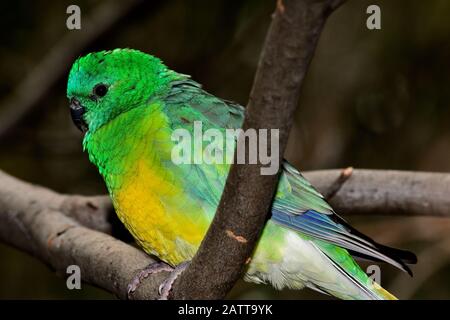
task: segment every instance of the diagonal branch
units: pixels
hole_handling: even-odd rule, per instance
[[[174,284],[173,299],[223,299],[239,278],[252,253],[257,240],[264,225],[278,180],[278,175],[261,175],[262,164],[252,165],[234,164],[231,168],[220,203],[212,223],[200,247],[191,264]],[[316,47],[321,32],[328,16],[343,1],[329,0],[279,0],[277,4],[261,56],[246,111],[243,129],[279,129],[279,142],[278,159],[282,159],[296,109],[299,102],[301,86]]]
[[[76,196],[59,194],[48,189],[21,181],[0,171],[0,241],[8,244],[33,255],[64,276],[68,265],[76,264],[80,267],[83,281],[93,284],[106,290],[121,298],[126,299],[126,289],[133,276],[152,261],[145,253],[106,234],[114,232],[111,222],[115,215],[108,196]],[[332,202],[339,213],[372,215],[388,213],[393,216],[450,216],[450,201],[447,195],[450,194],[450,174],[400,171],[366,170],[354,170],[352,175],[334,196]],[[334,183],[341,175],[342,170],[326,170],[322,171],[305,172],[305,176],[324,194],[332,190]],[[133,295],[133,299],[152,299],[157,297],[157,288],[168,274],[160,273],[148,278]]]
[[[121,298],[126,298],[126,286],[138,271],[153,261],[141,251],[113,238],[105,233],[112,233],[111,216],[111,205],[108,198],[72,196],[61,195],[49,190],[21,182],[0,172],[0,240],[32,254],[48,264],[59,273],[64,274],[68,265],[75,264],[80,266],[84,280],[114,293]],[[260,175],[260,165],[233,165],[216,216],[200,248],[191,265],[175,284],[173,298],[223,298],[241,275],[245,262],[250,256],[265,221],[277,182],[277,175],[267,176]],[[299,101],[299,90],[315,49],[320,33],[329,14],[343,1],[337,0],[279,0],[261,58],[248,106],[243,129],[275,128],[280,130],[279,157],[284,152],[294,113]],[[340,213],[449,216],[450,174],[442,174],[387,171],[356,170],[343,181],[340,170],[309,173],[305,175],[325,194],[332,194],[331,203]],[[137,299],[155,298],[158,286],[164,278],[164,272],[148,278],[133,296]]]
[[[141,2],[143,0],[128,0],[124,1],[109,1],[101,4],[92,10],[92,14],[84,19],[82,23],[82,31],[68,31],[65,35],[34,68],[30,73],[1,104],[0,129],[0,139],[7,133],[31,110],[38,105],[38,103],[58,81],[62,77],[67,73],[69,67],[81,50],[93,42],[106,32]]]
[[[6,243],[30,254],[47,264],[59,274],[65,276],[68,265],[76,265],[80,267],[83,281],[93,284],[110,292],[122,299],[126,298],[127,286],[136,273],[153,261],[142,251],[99,231],[95,231],[84,226],[68,215],[81,219],[84,224],[103,231],[111,231],[106,219],[111,205],[106,197],[77,197],[61,195],[47,189],[20,181],[0,171],[0,241]],[[140,291],[135,294],[135,299],[153,299],[157,297],[159,284],[168,276],[161,273],[145,281]]]

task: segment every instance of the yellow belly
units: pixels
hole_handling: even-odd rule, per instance
[[[206,232],[209,222],[200,205],[187,197],[187,195],[180,186],[176,184],[170,172],[153,169],[153,171],[145,160],[141,160],[136,164],[135,168],[127,173],[120,188],[112,193],[113,200],[118,216],[146,252],[157,256],[164,261],[172,265],[176,265],[193,257]]]

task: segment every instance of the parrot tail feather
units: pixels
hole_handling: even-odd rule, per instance
[[[357,271],[353,268],[347,268],[343,265],[335,260],[330,253],[318,244],[315,244],[316,248],[324,255],[338,272],[348,280],[350,281],[352,287],[357,289],[357,294],[352,290],[342,290],[342,287],[338,292],[336,286],[332,289],[322,287],[321,289],[326,291],[330,294],[339,298],[349,300],[398,300],[396,297],[383,288],[376,282],[371,279],[367,274],[358,267]],[[354,292],[349,295],[350,291]]]
[[[381,297],[385,300],[398,300],[396,297],[389,292],[383,288],[377,283],[374,280],[372,287],[373,285],[373,291],[374,291]]]

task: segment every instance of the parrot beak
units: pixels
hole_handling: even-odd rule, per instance
[[[80,131],[85,132],[89,129],[83,117],[84,113],[85,113],[85,109],[76,98],[72,98],[70,101],[70,108],[71,116],[73,121],[76,126]]]

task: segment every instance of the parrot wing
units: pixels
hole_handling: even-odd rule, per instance
[[[172,87],[169,93],[164,99],[165,105],[165,112],[168,116],[172,130],[183,129],[193,132],[194,121],[201,121],[203,131],[210,129],[218,129],[224,133],[226,129],[231,129],[240,128],[244,117],[244,108],[237,104],[220,99],[201,89],[201,85],[191,79],[186,75],[182,75],[181,79],[172,83]],[[228,173],[230,164],[206,164],[203,162],[198,164],[177,165],[178,173],[183,175],[185,183],[185,192],[196,198],[205,206],[215,209],[220,200]],[[225,147],[234,149],[234,141],[227,141]],[[214,214],[215,210],[206,210],[206,212]],[[166,166],[173,166],[173,163],[167,163]]]
[[[283,167],[277,192],[272,208],[272,220],[281,225],[317,239],[323,240],[349,250],[353,255],[372,260],[387,262],[411,274],[410,268],[404,263],[416,263],[416,258],[413,253],[381,245],[351,227],[345,220],[335,213],[319,192],[291,165],[287,161],[283,161]],[[167,107],[166,111],[172,122],[173,128],[185,128],[191,131],[193,121],[202,121],[204,130],[210,128],[229,129],[236,129],[241,127],[244,117],[244,108],[238,104],[220,99],[201,89],[201,85],[186,76],[178,82],[174,82],[171,92],[165,100]],[[228,173],[229,165],[212,165],[198,164],[186,166],[185,171],[186,178],[190,187],[187,191],[192,193],[200,200],[207,203],[215,208],[220,200]]]
[[[312,237],[329,242],[350,251],[353,255],[372,260],[387,262],[410,274],[412,274],[406,263],[416,263],[416,256],[410,252],[392,248],[379,244],[350,226],[345,220],[335,213],[322,196],[295,168],[285,161],[283,164],[284,169],[281,176],[280,185],[272,209],[272,220],[284,226],[301,232]]]
[[[237,129],[241,127],[244,117],[244,113],[245,109],[240,105],[233,102],[220,99],[201,89],[201,85],[187,77],[177,82],[173,82],[171,90],[169,94],[165,99],[167,107],[167,112],[170,116],[173,126],[178,128],[187,124],[192,128],[193,121],[203,121],[204,124],[209,125],[213,128],[232,129]]]

